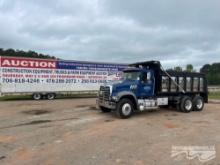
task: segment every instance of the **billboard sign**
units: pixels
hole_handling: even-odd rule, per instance
[[[99,86],[105,83],[117,81],[121,79],[122,74],[122,70],[128,66],[124,64],[99,63],[93,62],[70,61],[62,60],[51,60],[28,58],[6,57],[0,56],[0,74],[1,92],[5,93],[16,92],[60,92],[83,91],[98,90]]]

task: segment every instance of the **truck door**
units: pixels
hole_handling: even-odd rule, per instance
[[[143,98],[150,97],[154,95],[154,91],[155,81],[153,71],[149,70],[150,71],[142,72],[139,89],[139,96]]]

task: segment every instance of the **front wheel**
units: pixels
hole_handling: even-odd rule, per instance
[[[134,109],[133,104],[129,99],[125,98],[121,100],[117,103],[116,112],[117,116],[120,118],[125,119],[131,117],[132,113],[133,115],[133,111]]]

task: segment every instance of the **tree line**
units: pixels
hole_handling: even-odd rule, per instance
[[[34,51],[28,50],[30,51],[16,50],[12,49],[8,49],[4,50],[3,48],[0,48],[0,56],[7,56],[20,57],[35,58],[51,59],[56,59],[56,57],[52,56],[39,53],[38,53]]]
[[[56,57],[39,53],[30,50],[28,51],[19,50],[9,49],[4,50],[3,48],[0,48],[0,56],[5,56],[22,57],[35,58],[52,59],[58,59]],[[205,64],[200,70],[200,72],[206,74],[206,75],[208,82],[209,85],[220,85],[220,63],[215,63],[211,64]],[[180,71],[195,72],[194,68],[192,64],[187,64],[185,68],[179,67],[181,66],[176,66],[173,68],[167,69],[169,70]]]
[[[207,80],[208,80],[208,84],[213,85],[220,85],[220,63],[214,63],[212,64],[205,64],[200,70],[200,72],[206,74]]]
[[[183,72],[181,71],[190,72],[196,72],[196,70],[194,70],[194,68],[192,64],[187,64],[185,68],[179,67],[181,66],[176,66],[173,68],[166,69],[169,71],[176,71]]]

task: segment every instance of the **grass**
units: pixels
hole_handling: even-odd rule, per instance
[[[209,97],[208,95],[209,99],[220,99],[220,91],[216,92],[209,92]]]
[[[7,96],[0,97],[0,101],[6,101],[19,100],[30,100],[33,98],[31,96],[27,95],[23,95],[19,96],[19,95],[10,96],[11,95]]]

